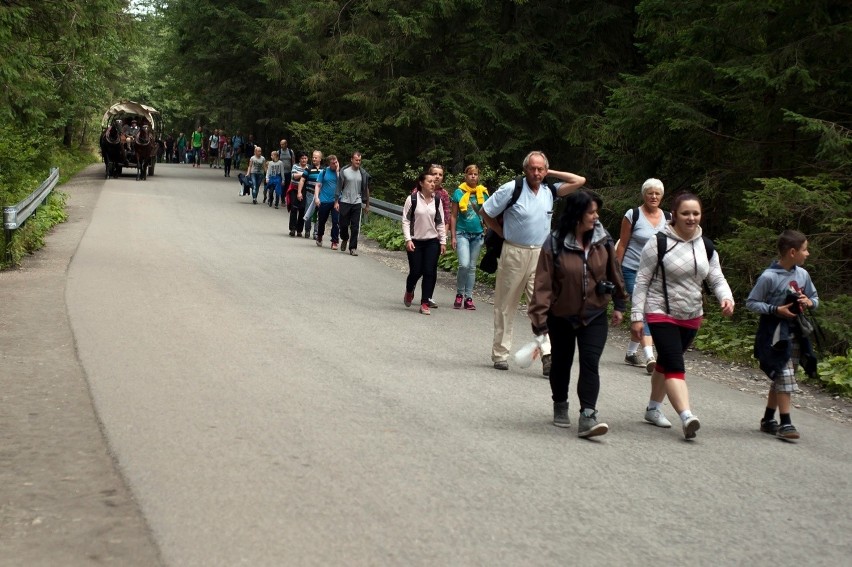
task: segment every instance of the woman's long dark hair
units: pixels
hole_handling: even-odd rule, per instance
[[[597,194],[584,190],[579,190],[564,197],[564,208],[557,227],[557,240],[561,243],[567,234],[575,232],[577,226],[588,209],[592,202],[596,203],[600,211],[603,206],[602,198]],[[591,239],[593,230],[592,230],[583,235],[583,240],[587,242]]]

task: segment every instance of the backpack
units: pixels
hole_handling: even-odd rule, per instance
[[[640,212],[640,207],[636,207],[632,209],[631,233],[634,230],[639,218]],[[672,216],[670,212],[662,211],[667,221],[671,221]]]
[[[654,273],[655,278],[658,270],[661,272],[662,284],[664,298],[666,309],[666,313],[670,314],[670,308],[667,290],[666,275],[663,259],[667,251],[666,247],[667,243],[667,236],[660,231],[656,235],[658,251],[657,266]],[[710,261],[715,253],[715,244],[707,237],[702,235],[702,239],[704,243],[708,261]],[[706,280],[702,282],[705,293],[711,293]]]
[[[410,223],[410,232],[413,236],[413,232],[415,220],[415,216],[414,214],[417,203],[420,200],[416,197],[420,192],[418,191],[411,195],[411,205],[407,217]],[[439,194],[435,193],[434,196],[434,200],[436,209],[435,218],[435,223],[436,227],[440,224],[444,224],[440,214],[443,210],[442,200]]]

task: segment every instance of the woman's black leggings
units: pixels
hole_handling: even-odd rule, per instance
[[[440,241],[436,238],[428,240],[413,240],[415,251],[407,253],[410,271],[406,283],[406,292],[413,292],[419,279],[423,278],[421,293],[421,304],[427,303],[433,294],[437,279],[437,265],[440,252]]]
[[[657,352],[657,364],[666,378],[684,379],[685,373],[684,353],[691,344],[697,334],[697,329],[691,329],[670,323],[649,323],[651,333]]]
[[[595,409],[600,387],[599,363],[608,335],[607,319],[605,314],[601,314],[586,325],[575,328],[573,324],[566,319],[550,315],[547,320],[549,336],[551,344],[552,364],[550,375],[553,402],[567,402],[571,371],[576,345],[579,349],[579,375],[577,383],[577,392],[582,410],[587,408]]]

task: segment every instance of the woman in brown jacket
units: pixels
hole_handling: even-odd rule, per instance
[[[587,191],[578,191],[566,197],[564,210],[557,228],[543,245],[536,272],[534,291],[528,310],[535,335],[549,334],[552,347],[552,364],[550,380],[554,410],[554,426],[567,428],[570,424],[568,413],[568,391],[575,346],[579,347],[579,374],[577,389],[580,405],[578,437],[591,437],[606,434],[608,425],[597,421],[596,403],[600,387],[599,362],[608,334],[606,311],[609,302],[614,299],[615,309],[612,315],[612,324],[617,327],[622,321],[627,294],[611,236],[598,221],[598,212],[603,203],[600,197]]]

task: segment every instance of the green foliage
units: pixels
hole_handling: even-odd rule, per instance
[[[852,396],[852,348],[846,352],[845,356],[841,355],[835,356],[818,362],[819,384],[826,387],[830,391],[838,393],[848,397]]]
[[[402,233],[401,225],[397,222],[385,217],[373,214],[369,217],[362,227],[362,233],[366,236],[374,240],[384,248],[391,250],[396,250],[400,251],[405,250],[405,240]]]

